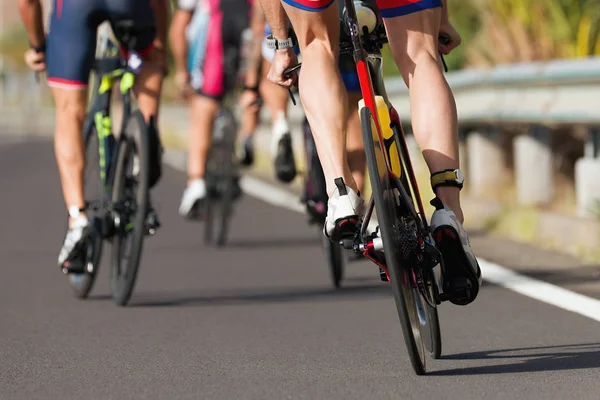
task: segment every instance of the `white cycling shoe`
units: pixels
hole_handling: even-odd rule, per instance
[[[342,177],[335,179],[336,188],[328,201],[328,205],[327,214],[323,230],[325,236],[332,241],[339,241],[346,238],[352,238],[357,230],[362,209],[364,202],[360,194],[355,191],[344,183]]]
[[[58,257],[58,265],[60,268],[67,267],[66,263],[75,256],[78,250],[80,250],[80,246],[89,236],[91,229],[90,223],[86,215],[82,214],[80,209],[76,206],[69,207],[69,215],[72,219],[72,223],[66,234],[64,242]]]
[[[457,305],[466,305],[475,300],[482,282],[481,272],[476,258],[471,247],[468,235],[452,210],[443,204],[440,199],[436,198],[430,202],[436,209],[432,216],[430,226],[435,242],[443,257],[443,289],[445,294],[449,295],[449,301]]]
[[[184,190],[179,209],[179,214],[185,218],[199,218],[201,211],[201,206],[206,196],[206,184],[204,179],[196,179]]]

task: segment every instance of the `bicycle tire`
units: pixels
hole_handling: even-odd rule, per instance
[[[86,247],[85,264],[83,273],[69,273],[68,280],[75,297],[81,299],[86,299],[93,288],[100,264],[103,246],[103,238],[101,232],[101,219],[104,215],[99,215],[92,216],[89,205],[95,202],[101,204],[103,197],[103,186],[98,172],[99,192],[98,198],[91,199],[88,189],[90,181],[88,174],[84,171],[85,180],[84,193],[86,204],[86,213],[92,225],[92,231]],[[84,143],[86,151],[86,168],[92,166],[99,167],[99,163],[90,163],[90,152],[99,155],[98,135],[92,119],[89,115],[85,125],[84,136]],[[100,208],[101,212],[104,208]]]
[[[305,116],[303,124],[306,157],[308,169],[305,176],[306,211],[309,217],[309,221],[317,222],[318,232],[328,264],[332,283],[335,288],[340,288],[344,275],[344,259],[342,255],[342,246],[338,243],[332,242],[323,235],[323,231],[324,223],[327,212],[328,197],[325,178],[310,127]],[[310,209],[309,200],[322,202],[324,207],[321,213]],[[308,199],[309,195],[312,199]]]
[[[402,252],[403,248],[412,248],[412,238],[400,232],[408,231],[407,226],[411,222],[405,220],[399,215],[397,207],[397,196],[394,192],[395,188],[386,168],[381,147],[373,135],[374,129],[374,122],[371,112],[368,108],[363,107],[360,112],[360,116],[368,168],[379,226],[383,243],[386,262],[389,272],[396,307],[410,361],[414,370],[417,375],[423,375],[426,371],[426,359],[419,321],[419,317],[416,313],[416,303],[413,294],[419,290],[413,287],[413,278],[412,269],[403,267],[403,262],[406,257]],[[416,235],[413,241],[417,241]]]
[[[223,108],[215,120],[213,141],[207,162],[206,175],[206,181],[208,185],[206,207],[205,244],[213,244],[213,234],[215,246],[222,247],[226,245],[228,238],[230,220],[233,213],[235,168],[234,157],[236,133],[237,129],[235,119],[230,110]]]
[[[431,342],[425,342],[425,346],[433,359],[441,359],[442,349],[441,329],[437,307],[433,307],[427,302],[425,302],[427,313],[430,323],[431,335],[432,339]],[[400,123],[396,126],[391,126],[394,133],[394,139],[399,153],[405,159],[411,156],[409,155],[405,140],[400,140],[402,134],[401,130]],[[402,167],[401,183],[405,189],[409,187],[409,181],[407,172],[407,164],[403,162]],[[430,296],[432,299],[437,297],[438,293],[433,291],[433,287],[430,287],[431,291]],[[411,202],[413,209],[417,209],[412,196],[411,198]],[[430,279],[431,278],[435,283],[436,278],[432,272]],[[432,243],[434,239],[430,238]],[[409,193],[407,189],[407,194]]]
[[[119,306],[123,306],[127,304],[132,294],[135,285],[141,257],[146,228],[145,223],[148,206],[150,158],[148,136],[148,127],[140,111],[136,110],[127,120],[124,131],[119,139],[119,144],[113,185],[112,200],[114,210],[115,230],[112,245],[111,270],[110,283],[113,301]],[[125,245],[130,239],[131,249],[124,271],[122,257]],[[136,176],[128,174],[130,166],[133,174],[134,156],[137,156],[139,167]]]
[[[322,242],[323,249],[327,259],[329,267],[331,280],[334,287],[337,289],[341,287],[341,283],[344,277],[344,261],[342,251],[342,247],[339,243],[330,241],[323,233],[323,228],[321,225],[318,234],[320,235]]]

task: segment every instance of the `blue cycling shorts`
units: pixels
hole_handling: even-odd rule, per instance
[[[77,89],[83,89],[87,87],[90,72],[94,62],[97,37],[97,29],[100,24],[107,20],[113,25],[117,22],[123,20],[132,20],[134,24],[133,34],[136,38],[135,50],[143,56],[148,54],[152,49],[152,44],[156,34],[155,16],[149,0],[53,0],[47,43],[46,55],[48,82],[49,86]]]

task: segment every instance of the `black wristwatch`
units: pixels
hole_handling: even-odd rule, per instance
[[[44,53],[46,50],[46,43],[43,44],[39,46],[33,46],[30,42],[29,44],[30,48],[34,50],[37,53]]]
[[[266,39],[266,43],[268,48],[277,50],[282,49],[287,49],[296,47],[297,41],[294,32],[291,28],[288,31],[288,38],[284,39],[275,39],[272,34],[268,35]]]
[[[242,87],[243,91],[252,91],[256,93],[259,93],[259,87],[258,85],[254,86],[247,86],[245,85]]]

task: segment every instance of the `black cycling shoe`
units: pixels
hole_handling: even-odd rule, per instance
[[[240,185],[240,176],[235,176],[233,179],[232,191],[233,199],[235,200],[239,199],[242,195],[243,191]]]
[[[277,145],[277,152],[275,160],[275,170],[277,179],[285,183],[288,183],[294,180],[297,174],[295,160],[293,152],[291,135],[287,133],[282,136]]]
[[[146,235],[151,236],[155,234],[158,229],[161,225],[159,220],[158,215],[149,199],[148,202],[148,208],[145,221]]]
[[[243,145],[241,149],[240,160],[240,164],[244,166],[251,166],[254,161],[254,149],[253,144],[252,137],[249,137],[244,140]]]

